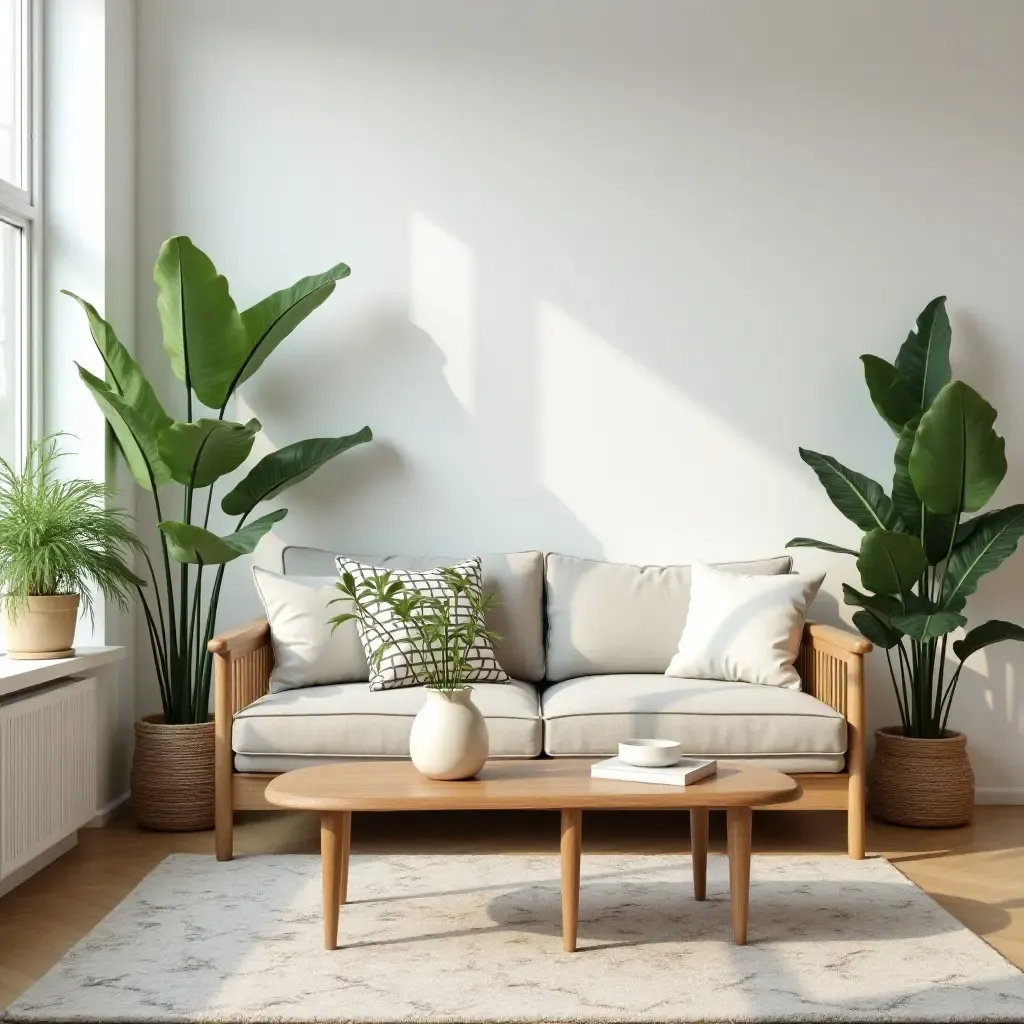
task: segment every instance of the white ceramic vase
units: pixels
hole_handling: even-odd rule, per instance
[[[410,753],[412,761],[417,770],[429,778],[444,780],[470,779],[483,767],[489,752],[489,739],[486,721],[471,699],[472,687],[466,686],[454,691],[443,691],[427,688],[425,703],[414,719],[410,737]]]

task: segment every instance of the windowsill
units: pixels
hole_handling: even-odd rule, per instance
[[[0,655],[0,699],[11,694],[69,676],[81,674],[124,659],[126,655],[126,648],[118,646],[100,646],[96,647],[77,647],[75,656],[61,659],[35,661],[11,659],[5,654]]]

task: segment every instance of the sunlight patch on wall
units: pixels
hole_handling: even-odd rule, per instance
[[[410,321],[430,336],[445,356],[444,374],[456,398],[467,412],[475,411],[476,281],[474,255],[469,247],[420,213],[413,213],[411,223],[410,254]]]
[[[756,439],[745,438],[720,417],[552,303],[539,304],[540,390],[539,471],[543,484],[557,495],[605,546],[607,557],[651,561],[702,558],[711,560],[752,557],[777,552],[794,532],[794,523],[814,521],[807,508],[816,504],[835,526],[834,519],[795,453],[791,467],[768,455]],[[754,536],[750,528],[752,518],[759,523]]]

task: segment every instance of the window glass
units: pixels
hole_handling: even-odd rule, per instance
[[[21,373],[24,342],[23,321],[23,230],[0,220],[0,456],[10,462],[17,461],[18,430],[22,416]]]
[[[27,191],[24,172],[24,128],[23,119],[25,91],[24,42],[24,0],[0,0],[0,178]]]

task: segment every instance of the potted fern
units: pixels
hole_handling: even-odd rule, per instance
[[[974,781],[963,734],[948,728],[954,696],[967,659],[988,645],[1007,640],[1024,640],[1023,627],[997,618],[976,626],[950,644],[951,635],[967,626],[966,605],[983,576],[998,568],[1015,550],[1024,531],[1024,504],[982,512],[1006,474],[1005,440],[993,429],[997,411],[974,389],[950,375],[951,330],[942,295],[926,306],[892,364],[874,355],[861,356],[870,399],[896,438],[891,496],[877,483],[826,455],[801,448],[800,457],[814,470],[836,508],[865,533],[857,551],[803,536],[789,542],[790,547],[815,547],[856,557],[862,590],[844,584],[845,602],[856,609],[852,620],[864,636],[884,650],[901,722],[876,732],[876,753],[869,772],[869,795],[875,816],[898,824],[943,827],[967,823],[973,813]],[[946,659],[950,646],[956,662]]]
[[[474,777],[482,768],[489,753],[489,737],[485,719],[473,702],[471,682],[478,668],[473,656],[481,644],[491,645],[501,638],[485,626],[485,616],[496,600],[493,594],[483,595],[478,581],[453,566],[437,569],[440,595],[419,591],[387,570],[356,580],[351,572],[342,572],[337,588],[343,596],[329,603],[342,603],[353,609],[330,618],[333,629],[350,620],[358,620],[372,671],[379,671],[384,660],[393,652],[403,659],[426,689],[427,699],[414,720],[410,736],[410,757],[416,769],[429,778],[452,781]]]
[[[105,485],[87,479],[57,479],[56,466],[63,453],[59,447],[59,435],[51,435],[32,444],[19,470],[0,457],[0,591],[8,656],[15,659],[48,659],[74,656],[73,642],[79,611],[94,616],[94,589],[126,611],[131,598],[143,582],[128,566],[141,545],[124,510],[106,506],[112,491]]]
[[[234,519],[233,528],[221,536],[209,529],[215,489],[225,476],[244,467],[261,426],[257,419],[237,423],[228,416],[239,387],[254,375],[286,337],[333,293],[337,282],[349,276],[349,267],[340,263],[321,274],[306,277],[240,311],[226,282],[207,255],[184,235],[164,242],[154,268],[158,314],[170,369],[181,384],[182,419],[173,418],[112,327],[89,302],[68,293],[81,306],[106,371],[105,380],[79,365],[78,374],[102,411],[133,478],[151,498],[159,528],[154,557],[143,551],[150,588],[140,596],[164,712],[137,721],[132,776],[132,801],[137,823],[156,830],[187,831],[214,827],[214,735],[209,713],[212,659],[207,647],[214,633],[226,564],[253,551],[261,538],[288,514],[283,507],[251,519],[258,506],[308,477],[337,456],[373,437],[368,427],[348,435],[301,440],[264,455],[220,498],[220,510]]]

